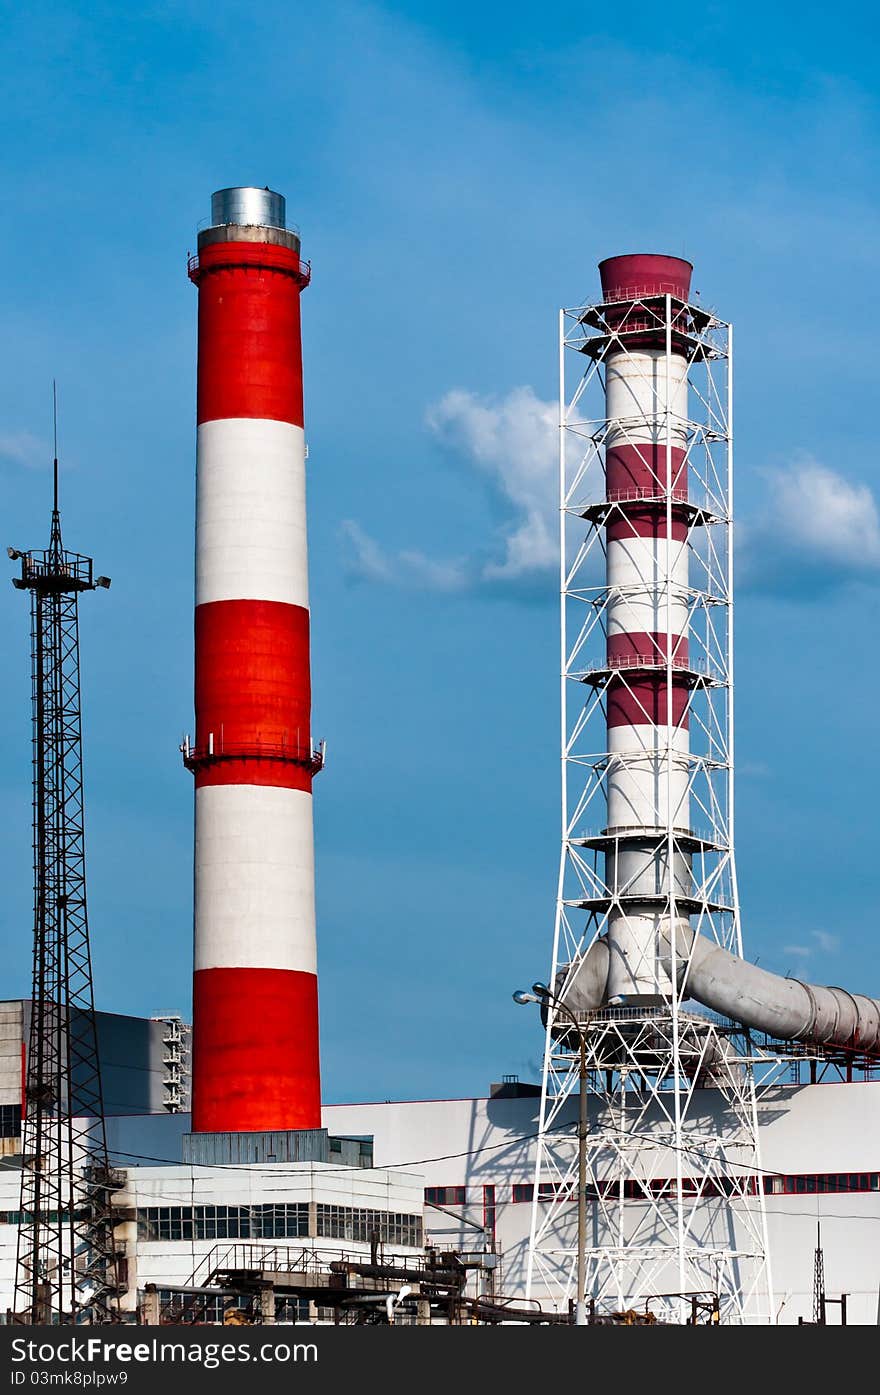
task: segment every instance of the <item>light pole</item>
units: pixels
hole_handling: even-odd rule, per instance
[[[575,1309],[575,1325],[587,1325],[585,1295],[586,1205],[586,1146],[588,1121],[587,1110],[587,1072],[585,1036],[574,1012],[543,983],[534,983],[530,993],[520,990],[513,994],[514,1001],[521,1005],[531,1003],[550,1006],[567,1016],[574,1026],[579,1044],[579,1111],[578,1140],[577,1293]]]

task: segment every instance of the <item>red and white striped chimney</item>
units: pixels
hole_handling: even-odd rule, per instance
[[[194,1132],[309,1129],[320,1127],[320,1100],[311,778],[322,762],[312,747],[300,296],[310,277],[296,233],[285,228],[285,200],[267,189],[231,188],[213,194],[211,226],[201,232],[188,270],[199,291],[195,653],[195,743],[185,745],[185,762],[195,775],[194,1014],[192,1077]]]
[[[616,838],[606,857],[606,880],[621,902],[608,921],[609,966],[608,997],[630,999],[668,994],[671,986],[657,954],[659,927],[669,914],[669,895],[686,900],[691,891],[691,858],[685,848],[690,827],[688,704],[691,681],[688,652],[689,584],[687,435],[688,413],[688,363],[682,333],[667,331],[664,304],[669,295],[674,315],[690,295],[691,263],[667,255],[639,254],[608,258],[599,266],[607,323],[621,333],[605,359],[606,419],[606,491],[610,508],[606,523],[608,689],[606,693],[608,833]],[[677,841],[668,878],[670,830]]]

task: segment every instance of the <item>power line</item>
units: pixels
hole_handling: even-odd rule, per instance
[[[431,1164],[474,1157],[536,1140],[540,1135],[540,1129],[530,1133],[520,1134],[493,1144],[487,1144],[454,1153],[404,1161],[376,1164],[384,1170],[415,1168]],[[656,1148],[665,1152],[678,1153],[710,1162],[717,1158],[713,1152],[691,1145],[677,1146],[670,1142],[658,1141]],[[121,1150],[110,1149],[113,1158],[127,1158],[174,1166],[182,1166],[179,1160]],[[789,1174],[754,1164],[744,1164],[741,1171],[744,1176],[757,1176],[776,1177],[801,1174]],[[241,1171],[252,1172],[254,1164],[199,1163],[188,1166],[223,1171]],[[357,1165],[340,1165],[323,1169],[322,1175],[337,1173],[357,1173],[364,1170]],[[564,1131],[574,1132],[575,1125],[566,1123],[551,1126],[545,1133]],[[829,1196],[854,1194],[842,1191],[808,1194]],[[167,1117],[145,1115],[137,1117]]]

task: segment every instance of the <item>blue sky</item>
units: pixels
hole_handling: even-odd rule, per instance
[[[505,1071],[533,1077],[541,1048],[535,1020],[510,1002],[510,990],[547,973],[558,847],[557,615],[544,534],[552,476],[542,452],[554,389],[556,310],[592,296],[600,257],[641,248],[690,257],[702,298],[736,323],[737,511],[743,537],[737,617],[738,858],[747,952],[768,967],[880,995],[877,834],[880,529],[873,403],[877,389],[878,110],[872,12],[854,7],[838,25],[824,5],[678,4],[660,20],[656,6],[441,4],[2,5],[3,188],[0,370],[0,475],[4,544],[43,546],[50,484],[51,377],[59,378],[64,536],[114,578],[112,590],[86,599],[82,622],[91,918],[99,1005],[133,1013],[190,1009],[192,792],[176,747],[191,718],[195,300],[184,266],[215,187],[266,182],[284,193],[314,270],[304,309],[316,737],[327,737],[328,765],[315,787],[324,1091],[329,1100],[475,1094]],[[4,996],[28,992],[31,918],[27,606],[7,585],[1,588],[0,782],[6,815],[0,858]]]

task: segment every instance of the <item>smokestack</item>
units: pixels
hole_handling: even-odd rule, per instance
[[[603,367],[583,377],[564,425],[579,435],[594,413],[583,392],[588,379],[604,386],[605,404],[594,415],[593,457],[581,455],[577,472],[564,480],[566,507],[592,527],[567,572],[565,599],[604,600],[598,625],[582,623],[568,652],[568,676],[597,685],[604,695],[606,750],[594,764],[592,737],[581,737],[598,705],[591,700],[565,734],[571,844],[605,851],[604,885],[578,867],[564,904],[577,904],[577,883],[587,909],[607,915],[596,936],[554,967],[554,987],[569,1009],[592,1014],[609,1003],[660,1006],[677,992],[729,1020],[777,1039],[805,1042],[821,1050],[849,1053],[848,1064],[880,1058],[880,998],[777,976],[742,959],[731,838],[730,760],[732,751],[731,664],[730,326],[690,303],[691,263],[672,257],[637,253],[600,262],[603,303],[578,310],[577,323],[595,331],[565,341]],[[595,531],[604,529],[606,584],[598,589],[582,575]],[[597,790],[607,798],[607,824],[598,837],[578,837],[579,825]],[[584,667],[587,635],[604,620],[605,661]],[[590,502],[589,484],[583,494],[584,460],[602,471],[602,503]],[[722,1043],[714,1057],[724,1065],[727,1049]],[[691,827],[692,806],[705,826]]]
[[[195,744],[185,743],[184,760],[195,776],[193,1132],[313,1129],[320,1127],[320,1106],[311,780],[322,762],[311,741],[309,641],[300,296],[310,277],[297,234],[285,226],[285,199],[267,188],[232,188],[212,195],[212,225],[202,231],[188,271],[199,292],[195,651]]]
[[[609,258],[599,265],[607,324],[627,330],[626,339],[606,356],[606,451],[607,523],[607,662],[610,675],[606,696],[608,833],[616,836],[607,854],[606,881],[626,902],[626,910],[612,910],[608,924],[609,966],[607,997],[652,998],[669,995],[672,986],[657,953],[659,924],[668,912],[662,898],[667,895],[668,827],[686,835],[690,831],[688,699],[693,678],[688,669],[688,474],[687,470],[688,364],[682,336],[673,332],[669,343],[661,321],[636,304],[640,298],[667,294],[688,301],[692,264],[672,257],[640,254]],[[675,896],[687,899],[691,889],[691,859],[678,841],[672,855]]]

